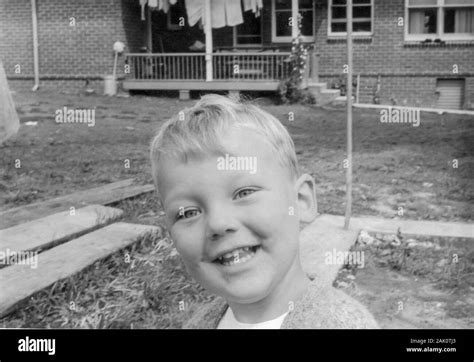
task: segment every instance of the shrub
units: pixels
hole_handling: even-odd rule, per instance
[[[286,104],[290,103],[313,104],[315,103],[315,98],[309,90],[305,89],[301,89],[301,84],[303,80],[306,64],[306,60],[308,56],[308,48],[302,44],[301,25],[301,19],[299,15],[298,20],[298,36],[292,40],[292,51],[290,57],[290,61],[291,71],[289,77],[281,81],[278,90],[281,103]]]

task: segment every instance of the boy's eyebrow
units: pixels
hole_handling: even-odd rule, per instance
[[[179,190],[181,191],[173,192],[172,191],[171,196],[167,197],[164,201],[163,203],[166,207],[167,206],[171,203],[175,202],[174,200],[188,197],[188,193],[187,190]],[[170,200],[172,201],[169,201]]]

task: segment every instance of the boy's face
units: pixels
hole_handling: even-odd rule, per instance
[[[159,188],[166,214],[166,223],[176,247],[191,275],[203,286],[210,291],[236,303],[253,303],[265,298],[286,276],[299,267],[299,224],[297,204],[297,191],[288,171],[280,165],[274,151],[260,136],[247,129],[236,129],[229,132],[222,141],[230,155],[256,157],[257,163],[256,173],[245,170],[224,170],[218,166],[218,156],[210,155],[198,160],[192,159],[185,164],[172,159],[160,160],[158,179]]]

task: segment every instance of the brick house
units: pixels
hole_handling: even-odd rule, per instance
[[[189,26],[184,0],[178,0],[167,12],[143,10],[138,0],[36,0],[38,38],[40,87],[80,88],[86,79],[99,88],[104,75],[112,72],[114,54],[111,47],[118,39],[126,44],[126,53],[119,57],[119,69],[126,89],[178,89],[275,90],[282,77],[288,74],[287,59],[291,48],[292,28],[288,23],[289,17],[300,12],[302,16],[302,31],[305,41],[312,49],[308,60],[307,85],[319,94],[342,78],[346,58],[346,0],[264,0],[258,17],[251,11],[243,12],[243,24],[212,29],[212,57],[205,58],[204,50],[195,46],[206,44],[206,39],[202,25]],[[429,107],[474,109],[474,0],[353,0],[354,27],[354,75],[360,75],[359,91],[361,103],[401,104]],[[32,0],[0,0],[0,59],[4,64],[12,88],[32,87],[34,80]],[[233,72],[238,64],[239,72]]]

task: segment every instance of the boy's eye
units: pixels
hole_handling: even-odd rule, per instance
[[[176,220],[185,219],[198,215],[199,210],[195,209],[191,209],[189,210],[179,210],[181,211],[177,213]]]
[[[245,197],[255,192],[256,190],[254,189],[247,188],[243,189],[239,191],[238,190],[237,196],[241,197]]]

